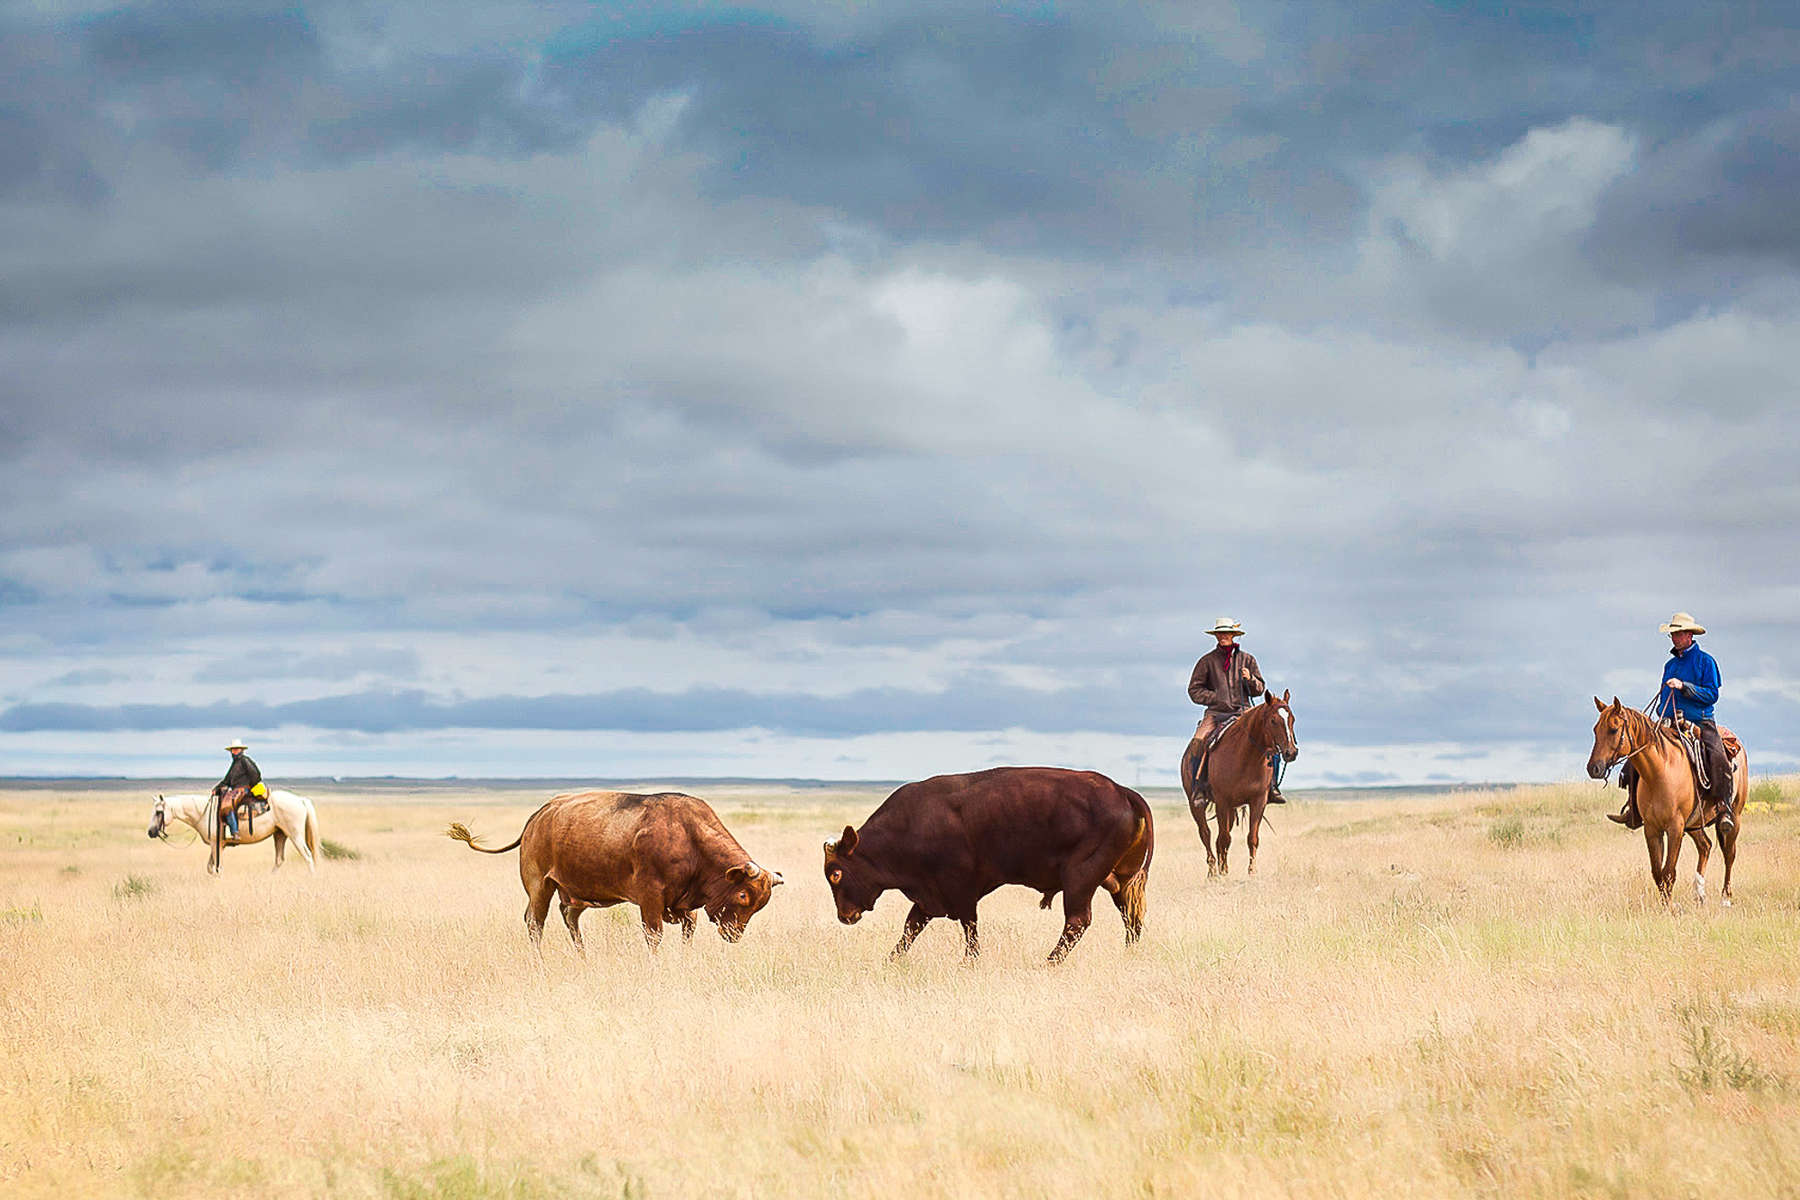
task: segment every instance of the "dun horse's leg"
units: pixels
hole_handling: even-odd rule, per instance
[[[1722,907],[1731,907],[1733,902],[1732,889],[1732,875],[1736,852],[1736,844],[1741,826],[1741,808],[1740,819],[1732,824],[1728,829],[1721,832],[1720,846],[1724,863],[1724,872],[1720,895],[1720,899]]]
[[[921,906],[915,903],[908,913],[900,939],[890,954],[890,958],[897,960],[905,956],[918,936],[933,918],[932,914],[927,913]]]
[[[1711,849],[1711,842],[1704,829],[1690,831],[1689,835],[1695,844],[1698,860],[1695,870],[1695,899],[1698,904],[1704,905],[1706,901],[1705,872],[1710,859]]]
[[[1679,823],[1675,828],[1665,831],[1666,845],[1666,857],[1664,861],[1661,888],[1665,899],[1671,903],[1677,874],[1677,866],[1684,833]]]

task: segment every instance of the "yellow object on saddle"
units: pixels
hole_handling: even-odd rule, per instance
[[[259,799],[267,799],[269,794],[267,789],[264,783],[259,781],[249,789],[249,794]]]

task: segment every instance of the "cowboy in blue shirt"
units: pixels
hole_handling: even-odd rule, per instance
[[[1667,718],[1677,713],[1695,726],[1703,747],[1708,785],[1700,800],[1718,805],[1718,820],[1722,834],[1734,824],[1731,800],[1733,792],[1732,770],[1714,719],[1714,708],[1722,681],[1716,661],[1694,641],[1707,631],[1687,613],[1677,613],[1658,629],[1671,638],[1671,657],[1665,665],[1655,708],[1656,715]],[[1636,829],[1642,825],[1633,790],[1621,814],[1608,814],[1610,819]],[[1621,786],[1631,787],[1636,773],[1621,773]]]

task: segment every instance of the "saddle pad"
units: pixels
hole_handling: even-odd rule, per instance
[[[1232,728],[1239,719],[1238,714],[1223,719],[1216,725],[1204,748],[1209,751],[1216,746],[1227,731]]]

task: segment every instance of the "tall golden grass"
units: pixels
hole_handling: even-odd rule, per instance
[[[1672,910],[1653,896],[1641,839],[1600,819],[1618,795],[1588,784],[1378,801],[1297,803],[1274,813],[1257,877],[1208,880],[1192,825],[1172,793],[1153,794],[1159,824],[1145,941],[1129,951],[1110,903],[1063,967],[1042,966],[1061,923],[1018,888],[985,904],[982,960],[965,967],[954,926],[933,927],[903,964],[886,961],[906,906],[892,895],[857,928],[838,926],[819,869],[820,841],[873,808],[875,791],[720,788],[707,795],[749,851],[789,879],[737,947],[704,930],[651,956],[629,909],[589,913],[585,962],[553,924],[541,958],[527,947],[515,860],[474,855],[439,834],[450,819],[509,841],[542,794],[319,791],[322,834],[361,856],[271,873],[268,845],[227,851],[222,878],[205,876],[203,847],[146,840],[147,795],[19,790],[0,793],[0,1189],[8,1196],[126,1195],[436,1197],[1095,1196],[1791,1196],[1800,1190],[1800,816],[1789,780],[1746,821],[1733,910],[1695,900],[1690,846]]]

